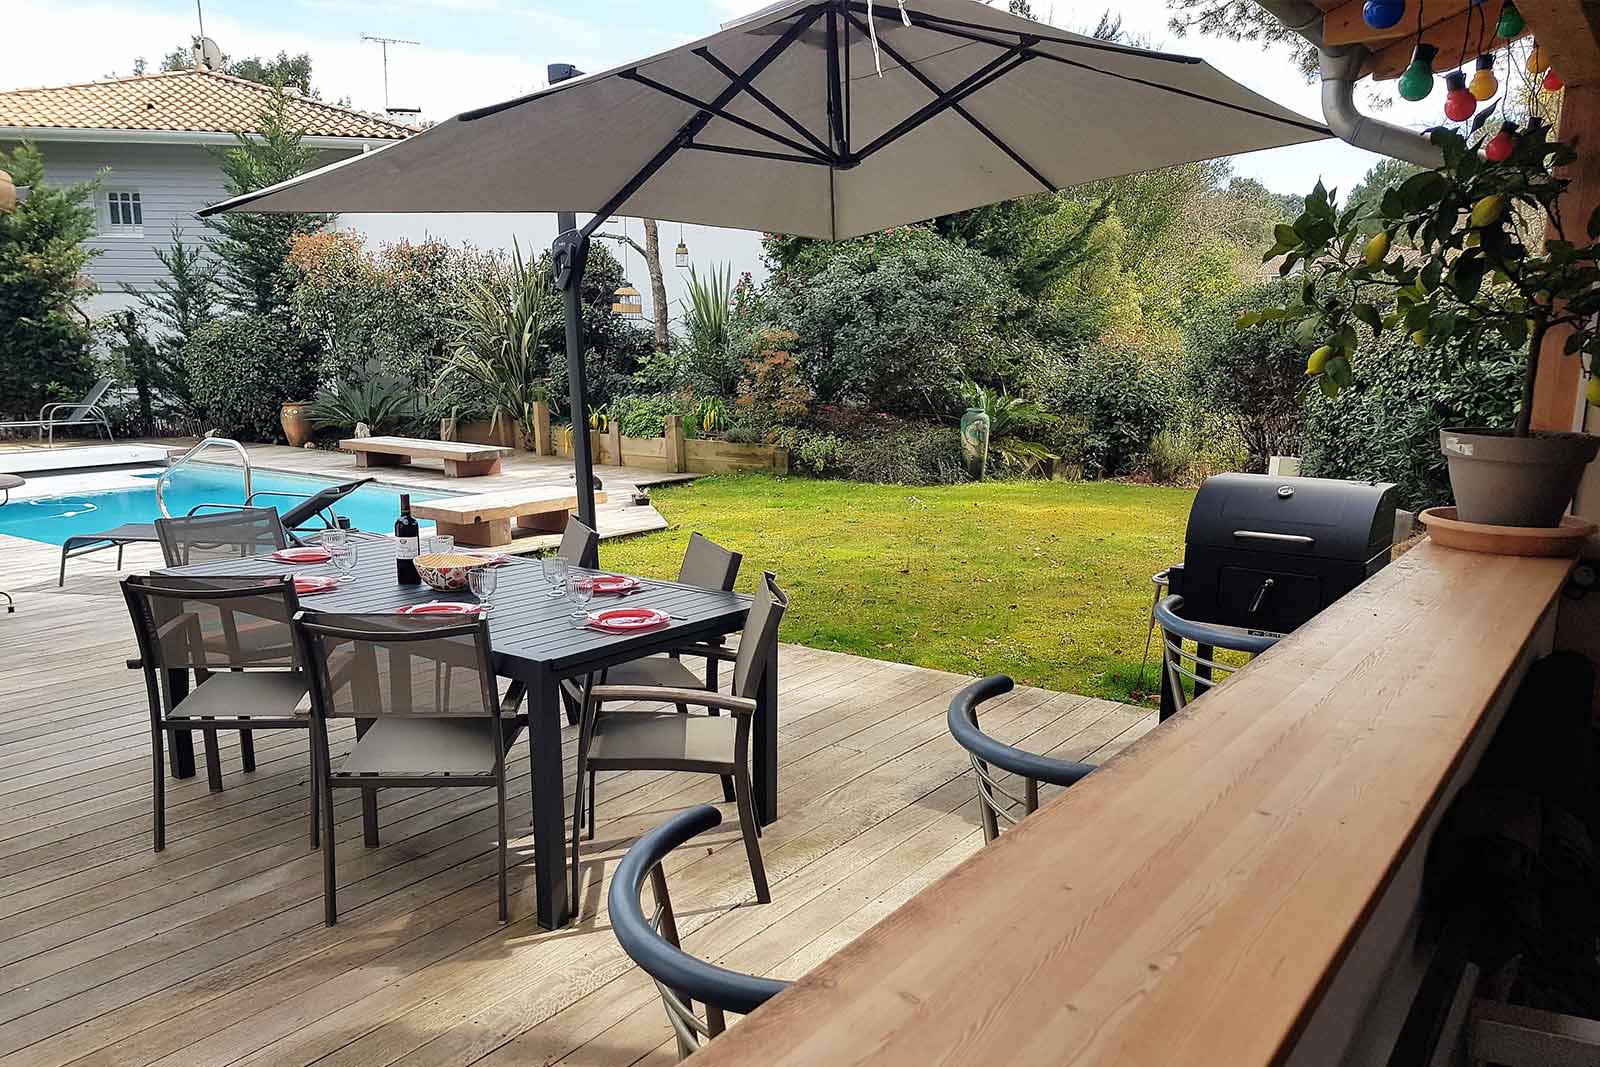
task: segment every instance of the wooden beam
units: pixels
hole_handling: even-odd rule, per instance
[[[1480,15],[1472,10],[1425,27],[1421,39],[1439,50],[1432,67],[1436,73],[1448,72],[1469,63],[1479,54],[1503,48],[1507,41],[1494,35],[1495,21],[1487,10]],[[1415,37],[1407,37],[1378,50],[1369,62],[1367,69],[1374,79],[1380,81],[1398,78],[1411,62],[1415,41]],[[1480,37],[1479,18],[1488,18]],[[1525,27],[1518,39],[1532,32],[1531,28]],[[1468,19],[1473,22],[1469,34]]]
[[[1571,240],[1582,241],[1587,220],[1600,204],[1600,81],[1569,87],[1563,93],[1559,136],[1574,145],[1579,159],[1563,173],[1571,182],[1561,204],[1561,215]],[[1583,375],[1579,358],[1564,354],[1564,345],[1571,329],[1563,328],[1550,331],[1541,350],[1531,420],[1532,429],[1565,432],[1581,428]],[[1547,227],[1547,239],[1556,237],[1553,227]]]
[[[1363,16],[1364,0],[1347,0],[1343,4],[1328,11],[1323,23],[1323,37],[1328,46],[1359,43],[1370,45],[1376,49],[1398,39],[1414,37],[1416,30],[1416,0],[1409,0],[1405,16],[1394,26],[1387,29],[1375,29],[1367,24]],[[1435,22],[1461,14],[1474,4],[1474,0],[1428,0],[1423,13],[1428,22]],[[1493,0],[1484,0],[1491,27],[1500,10]]]
[[[1595,0],[1519,0],[1518,5],[1530,29],[1548,52],[1554,68],[1569,87],[1600,80],[1600,3]]]

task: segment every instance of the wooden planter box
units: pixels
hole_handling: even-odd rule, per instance
[[[440,425],[440,440],[514,448],[522,448],[525,439],[522,423],[508,419],[459,422],[445,418]],[[551,440],[549,407],[543,403],[535,403],[534,410],[533,450],[539,455],[554,455],[555,451]]]
[[[740,444],[717,440],[684,438],[680,416],[668,416],[663,437],[647,438],[622,436],[616,423],[605,432],[590,430],[591,454],[595,463],[680,473],[726,473],[738,471],[770,471],[781,474],[788,474],[789,458],[787,449],[765,444]],[[563,434],[556,446],[560,455],[570,457],[573,450]]]

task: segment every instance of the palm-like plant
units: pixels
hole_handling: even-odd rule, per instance
[[[1042,444],[1025,436],[1028,431],[1044,430],[1050,424],[1051,416],[1036,403],[1008,395],[1004,390],[995,391],[969,381],[964,389],[969,406],[983,411],[989,421],[989,448],[1004,469],[1025,475],[1053,463],[1059,456]]]
[[[731,395],[736,387],[741,364],[732,355],[732,318],[731,303],[734,290],[731,267],[725,264],[714,268],[703,280],[691,265],[687,288],[688,300],[680,302],[688,359],[699,385],[721,395]]]
[[[336,427],[349,428],[364,423],[375,434],[401,430],[420,416],[421,409],[411,385],[400,379],[373,373],[352,382],[340,382],[335,389],[323,391],[308,407],[307,413],[312,425],[318,428]]]
[[[444,381],[464,381],[478,388],[491,407],[493,424],[497,432],[502,417],[521,423],[525,435],[532,431],[534,404],[547,399],[540,340],[553,309],[544,276],[525,262],[515,241],[513,257],[505,280],[479,280],[468,289],[461,313],[455,320],[452,356],[443,373]]]

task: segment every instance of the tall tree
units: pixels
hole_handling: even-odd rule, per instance
[[[268,58],[257,55],[235,59],[225,56],[221,72],[237,77],[263,84],[285,86],[315,99],[320,99],[320,95],[312,86],[312,60],[308,52],[292,56],[281,49],[275,58]],[[192,69],[196,66],[193,48],[179,47],[166,54],[161,61],[160,70],[166,72]],[[135,61],[135,73],[143,73],[143,58]]]
[[[243,214],[216,215],[205,222],[216,234],[210,245],[218,260],[218,281],[223,302],[235,310],[266,314],[280,309],[282,301],[278,292],[279,278],[284,275],[291,241],[296,235],[324,230],[336,216],[332,214]],[[279,87],[261,113],[258,133],[237,132],[235,146],[215,152],[229,196],[242,195],[297,176],[315,164],[315,153],[303,144],[304,131],[289,125],[286,94]]]
[[[1167,0],[1168,9],[1173,13],[1168,26],[1180,39],[1191,32],[1235,40],[1290,45],[1297,66],[1309,82],[1318,71],[1318,56],[1316,48],[1251,0]]]

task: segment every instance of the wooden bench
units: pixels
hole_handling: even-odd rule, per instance
[[[559,532],[564,529],[568,512],[578,506],[574,489],[547,486],[508,489],[474,495],[415,502],[412,508],[414,516],[435,520],[438,534],[453,536],[458,544],[483,547],[509,545],[515,532],[525,534]],[[605,502],[606,493],[595,492],[596,504]]]
[[[495,446],[387,436],[345,439],[340,444],[341,449],[356,454],[356,463],[359,468],[408,465],[414,459],[442,459],[446,477],[472,477],[500,473],[501,458],[514,450]]]

